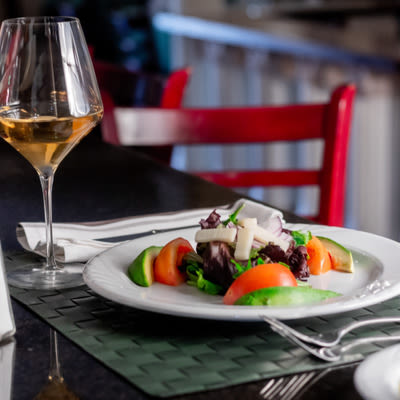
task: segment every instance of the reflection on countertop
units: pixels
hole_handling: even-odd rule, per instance
[[[61,367],[59,356],[57,332],[50,328],[50,363],[48,376],[48,380],[41,390],[34,398],[34,400],[79,400],[78,396],[75,395],[68,387],[64,380],[64,377],[62,376]]]
[[[11,393],[13,377],[14,362],[15,356],[15,345],[16,343],[14,337],[0,344],[0,400],[11,400]]]

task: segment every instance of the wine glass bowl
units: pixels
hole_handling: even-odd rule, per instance
[[[80,265],[64,267],[55,263],[52,228],[52,201],[51,196],[54,173],[63,159],[101,120],[103,112],[103,106],[88,48],[78,19],[71,17],[25,17],[2,21],[0,37],[0,136],[26,158],[38,173],[42,187],[44,202],[46,229],[46,244],[47,254],[46,261],[40,266],[34,265],[20,266],[8,273],[9,283],[19,287],[41,289],[52,289],[78,286],[83,283]]]

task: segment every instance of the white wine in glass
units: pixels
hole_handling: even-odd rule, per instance
[[[56,263],[53,244],[52,223],[52,189],[54,174],[60,163],[73,147],[99,123],[103,114],[103,106],[92,63],[79,20],[72,17],[25,17],[2,21],[0,37],[0,136],[28,160],[38,173],[42,187],[46,228],[46,260],[39,265],[33,264],[19,266],[8,271],[8,282],[16,287],[39,289],[51,289],[75,287],[83,283],[81,269],[81,265],[60,265]]]

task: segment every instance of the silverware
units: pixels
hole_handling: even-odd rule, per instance
[[[130,234],[120,236],[106,237],[100,238],[95,240],[115,243],[136,239],[161,233],[169,232],[186,229],[199,227],[199,224],[194,224],[192,225],[182,226],[170,228],[160,229],[153,229],[148,231]]]
[[[331,347],[337,345],[345,335],[354,330],[366,326],[390,323],[400,323],[400,317],[392,316],[394,317],[386,317],[372,318],[364,320],[352,322],[335,331],[323,334],[313,335],[307,335],[294,329],[286,324],[276,319],[264,316],[261,317],[270,324],[271,328],[281,329],[304,342],[318,346],[327,347]]]
[[[400,341],[400,335],[388,336],[374,336],[357,339],[345,344],[328,347],[316,347],[306,343],[281,326],[271,325],[271,329],[287,339],[312,355],[324,361],[332,362],[344,360],[349,361],[354,361],[354,355],[350,356],[346,354],[355,348],[363,345],[367,345],[373,343],[378,343],[396,341]]]
[[[362,338],[354,340],[348,343],[342,345],[338,345],[331,347],[322,347],[318,349],[318,354],[323,357],[328,361],[337,361],[341,360],[346,353],[357,347],[364,345],[368,345],[372,343],[382,343],[387,342],[400,341],[400,335],[395,335],[391,336],[375,336]]]
[[[331,370],[329,368],[321,371],[313,371],[271,379],[267,383],[261,390],[259,393],[262,398],[266,400],[290,400],[294,398],[302,392],[308,387],[312,385]]]

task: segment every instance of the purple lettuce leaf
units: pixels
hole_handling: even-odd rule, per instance
[[[201,219],[199,223],[201,227],[201,229],[212,229],[217,227],[221,222],[220,217],[221,217],[214,209],[206,219]]]

